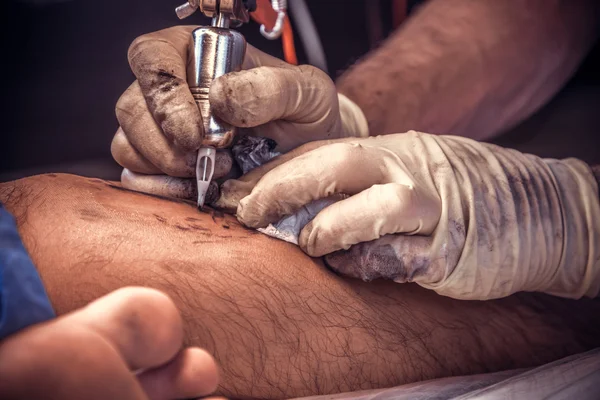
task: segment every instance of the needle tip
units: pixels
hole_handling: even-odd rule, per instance
[[[198,181],[198,196],[197,203],[198,209],[202,209],[205,203],[206,199],[207,192],[210,185],[208,182],[200,181]]]

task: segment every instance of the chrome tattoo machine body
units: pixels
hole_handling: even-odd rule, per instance
[[[236,134],[236,128],[226,123],[213,114],[209,102],[209,92],[212,82],[217,78],[228,73],[241,70],[246,50],[246,41],[242,34],[229,28],[233,26],[238,26],[249,21],[249,13],[256,9],[256,0],[188,0],[188,3],[178,7],[176,11],[179,18],[183,20],[198,10],[213,20],[211,26],[204,26],[194,30],[190,39],[187,76],[188,84],[201,113],[204,127],[204,138],[198,156],[196,171],[198,190],[198,207],[202,207],[215,169],[216,150],[230,147]],[[272,31],[268,31],[262,26],[261,31],[266,38],[273,39],[277,38],[281,32],[286,9],[286,1],[273,0],[273,7],[278,13],[278,20]]]

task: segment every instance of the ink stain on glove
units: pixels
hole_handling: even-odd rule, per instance
[[[246,174],[252,170],[266,163],[272,159],[280,155],[280,153],[273,151],[277,146],[276,141],[266,138],[248,136],[240,138],[236,144],[232,148],[232,152],[235,160],[242,170],[243,174]]]

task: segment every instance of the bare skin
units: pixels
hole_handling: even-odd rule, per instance
[[[507,1],[485,0],[430,0],[386,41],[343,75],[337,83],[338,90],[359,105],[368,120],[371,135],[403,132],[412,129],[431,133],[459,135],[481,140],[488,139],[508,129],[532,114],[551,99],[571,77],[598,37],[600,22],[600,5],[595,0],[517,0]]]
[[[57,312],[64,315],[117,288],[134,285],[160,289],[169,295],[180,309],[184,322],[185,342],[205,349],[215,357],[221,369],[220,394],[238,398],[281,398],[388,387],[427,379],[503,370],[537,365],[600,346],[600,302],[596,300],[570,301],[541,295],[521,294],[497,301],[471,302],[452,300],[412,285],[402,285],[381,281],[369,283],[343,279],[328,271],[320,260],[307,257],[300,249],[241,227],[234,218],[216,213],[200,213],[190,203],[168,200],[126,191],[115,183],[66,175],[44,175],[0,185],[0,199],[16,217],[25,244],[39,270]]]
[[[182,349],[183,324],[176,308],[169,298],[157,291],[144,288],[125,288],[116,291],[75,312],[21,331],[0,342],[0,399],[54,399],[69,400],[83,399],[164,400],[196,397],[210,394],[217,386],[218,379],[217,366],[205,351],[195,348]]]

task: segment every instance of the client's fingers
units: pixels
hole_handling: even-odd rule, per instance
[[[218,385],[218,371],[217,366],[211,355],[205,351],[197,348],[188,348],[178,354],[176,358],[166,365],[152,370],[145,371],[138,376],[138,379],[150,400],[165,400],[189,398],[194,398],[208,395],[214,392]]]
[[[160,366],[171,360],[181,350],[183,339],[183,329],[181,317],[176,307],[169,297],[156,290],[144,288],[124,288],[111,293],[69,316],[72,322],[81,323],[100,334],[119,351],[122,357],[132,370],[151,368]]]
[[[111,399],[120,400],[146,400],[145,396],[142,388],[123,361],[122,356],[114,345],[73,315],[69,315],[42,324],[36,325],[5,340],[0,344],[0,398],[5,400],[14,399],[55,399],[68,400],[72,399],[101,400]]]

